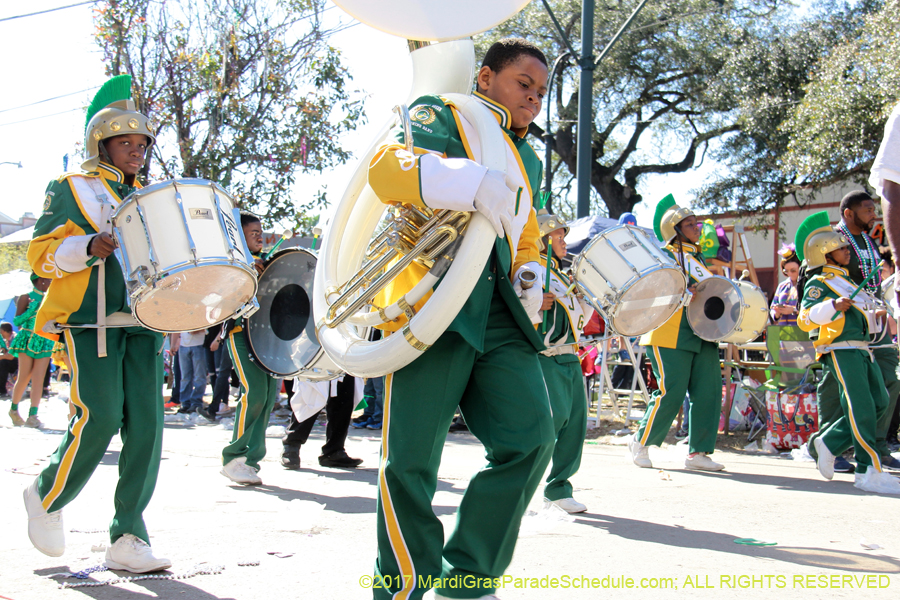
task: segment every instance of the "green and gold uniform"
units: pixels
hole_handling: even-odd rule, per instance
[[[659,389],[654,391],[647,409],[636,434],[636,439],[643,446],[660,445],[664,440],[685,398],[685,393],[690,393],[689,432],[689,453],[714,453],[722,396],[722,381],[717,344],[703,340],[695,334],[688,323],[686,310],[682,307],[660,327],[642,336],[640,345],[649,346],[648,355]],[[708,271],[701,250],[694,244],[673,242],[662,249],[684,268],[689,278],[689,286],[714,275]]]
[[[512,558],[521,519],[549,461],[554,437],[549,403],[536,352],[545,349],[510,280],[522,265],[539,260],[539,234],[532,201],[540,186],[541,162],[524,138],[526,130],[509,130],[510,113],[502,106],[476,95],[496,118],[507,143],[507,176],[520,184],[512,226],[503,238],[497,237],[489,260],[461,311],[441,337],[414,362],[386,377],[381,458],[378,481],[376,581],[387,587],[373,589],[374,598],[401,600],[421,598],[429,586],[440,587],[441,595],[475,599],[491,592]],[[437,197],[470,205],[486,169],[476,163],[477,133],[451,102],[433,95],[417,99],[410,109],[415,154],[404,150],[402,130],[379,149],[369,166],[368,183],[383,202],[427,206],[427,199]],[[443,527],[431,507],[442,450],[457,404],[463,412],[470,431],[485,445],[487,465],[472,477],[458,510],[456,527],[444,545]],[[377,303],[383,307],[395,301],[420,280],[425,270],[414,264],[398,278]]]
[[[900,381],[897,374],[900,358],[897,345],[893,343],[888,327],[884,326],[875,339],[871,341],[869,347],[884,379],[889,401],[889,406],[876,425],[876,447],[881,457],[891,455],[886,441],[887,431],[900,390]],[[843,414],[839,385],[832,371],[826,371],[817,388],[819,430],[810,437],[808,447],[812,456],[817,457],[813,441]],[[850,251],[850,264],[845,267],[849,280],[858,286],[864,281],[868,273],[863,274],[858,256],[855,251]],[[859,235],[852,235],[857,247],[865,252],[869,247],[866,239],[867,235],[864,233]],[[872,264],[877,264],[881,257],[877,255],[872,258]],[[879,299],[881,293],[879,288],[878,293]]]
[[[49,185],[43,212],[35,226],[35,234],[28,250],[28,259],[35,273],[52,281],[36,317],[35,331],[48,338],[59,339],[49,329],[53,322],[73,326],[64,330],[65,342],[72,364],[70,399],[76,411],[58,449],[38,478],[38,489],[44,508],[50,513],[61,509],[78,495],[103,457],[112,437],[119,431],[124,445],[119,456],[119,480],[114,497],[115,515],[109,528],[112,543],[128,532],[150,544],[142,514],[152,496],[156,483],[161,453],[163,418],[162,334],[138,326],[102,329],[77,327],[98,324],[98,299],[107,316],[128,311],[124,275],[114,254],[89,266],[88,243],[100,231],[109,231],[108,216],[134,188],[125,184],[123,172],[103,162],[95,172],[64,175]]]
[[[548,316],[550,324],[543,342],[549,347],[538,356],[546,385],[551,407],[556,440],[553,451],[551,465],[544,492],[545,499],[552,501],[573,497],[573,487],[569,480],[580,468],[587,423],[587,400],[585,382],[577,352],[577,346],[583,326],[592,315],[593,309],[578,298],[574,292],[566,294],[568,278],[558,270],[558,264],[554,258],[552,265],[550,291],[558,296]],[[542,257],[542,264],[546,264],[546,257]]]
[[[805,331],[819,330],[818,339],[814,342],[819,360],[824,364],[826,373],[838,382],[842,413],[819,436],[835,457],[853,445],[857,462],[857,473],[865,473],[870,466],[881,472],[880,455],[875,445],[876,423],[886,410],[889,403],[883,377],[869,346],[870,332],[878,332],[874,314],[875,300],[864,291],[855,297],[851,308],[834,319],[834,300],[850,296],[857,286],[850,280],[846,269],[833,265],[825,265],[821,274],[810,279],[805,287],[797,324]]]
[[[258,471],[260,462],[266,454],[266,443],[265,432],[268,426],[269,418],[277,397],[277,381],[272,375],[265,371],[252,359],[243,330],[243,318],[240,318],[228,334],[227,341],[228,350],[240,382],[240,396],[235,411],[235,418],[231,443],[223,449],[223,465],[239,457],[246,457],[246,464]]]

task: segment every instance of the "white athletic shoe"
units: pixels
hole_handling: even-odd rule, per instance
[[[37,478],[33,483],[23,491],[24,502],[28,516],[28,535],[35,548],[46,555],[53,557],[62,556],[65,550],[65,539],[63,525],[62,510],[49,513],[44,509],[40,499],[37,487]]]
[[[37,415],[29,415],[26,420],[24,424],[25,427],[40,429],[43,428],[43,424],[40,420]]]
[[[244,485],[258,485],[262,484],[262,480],[257,474],[256,470],[246,464],[246,457],[239,457],[226,464],[221,471],[221,474],[235,482]]]
[[[570,514],[585,512],[587,509],[586,505],[582,504],[571,497],[552,501],[545,498],[545,505],[553,504]]]
[[[124,534],[113,544],[107,550],[104,563],[107,568],[114,570],[123,570],[135,573],[144,573],[162,570],[170,568],[172,564],[169,559],[154,556],[151,547],[141,539],[131,534]]]
[[[631,457],[635,465],[644,468],[652,468],[652,463],[649,457],[648,448],[640,443],[637,438],[637,433],[628,439],[628,448],[631,454]]]
[[[832,480],[834,475],[834,465],[835,457],[827,447],[821,437],[817,437],[814,441],[814,446],[817,452],[818,457],[816,463],[818,470],[823,477],[828,480]]]
[[[685,467],[692,470],[713,471],[720,471],[724,469],[724,465],[716,462],[709,458],[707,454],[703,453],[699,453],[695,455],[686,457],[685,462]]]
[[[855,472],[855,478],[854,487],[869,492],[885,494],[900,494],[900,481],[888,473],[879,472],[872,467],[868,467],[865,473]]]

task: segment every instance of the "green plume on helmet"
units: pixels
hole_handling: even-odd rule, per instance
[[[132,95],[132,80],[130,75],[125,74],[113,77],[103,84],[94,97],[87,111],[85,126],[86,131],[88,125],[93,117],[101,110],[114,102],[131,99]]]
[[[797,229],[795,236],[795,247],[798,258],[802,261],[805,259],[805,244],[808,238],[815,232],[823,228],[831,229],[830,220],[827,211],[821,211],[810,215],[803,221]]]
[[[661,227],[662,218],[669,209],[676,205],[675,199],[672,194],[668,194],[661,200],[657,204],[654,216],[653,227],[655,233],[659,241],[666,242],[663,238]]]

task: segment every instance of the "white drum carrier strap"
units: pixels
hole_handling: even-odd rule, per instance
[[[685,264],[684,266],[687,270],[689,275],[698,281],[698,282],[714,276],[698,259],[691,255],[687,254],[685,256]]]
[[[106,334],[106,319],[105,259],[100,259],[98,267],[97,292],[97,317],[98,337],[97,344],[99,358],[107,357]],[[109,199],[101,181],[97,178],[86,178],[87,182],[96,196],[97,200],[101,205],[100,220],[97,224],[99,229],[97,233],[111,233],[110,217],[115,206]]]

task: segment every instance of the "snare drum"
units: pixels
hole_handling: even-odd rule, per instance
[[[687,285],[686,276],[674,261],[641,229],[626,224],[606,230],[588,243],[572,264],[573,277],[579,290],[605,319],[608,325],[618,334],[631,337],[644,334],[664,324],[683,304]]]
[[[260,306],[259,310],[246,320],[243,328],[251,355],[256,363],[264,370],[277,377],[292,377],[316,381],[333,379],[343,374],[322,349],[317,339],[311,305],[315,269],[317,260],[311,251],[301,248],[289,248],[278,252],[269,260],[263,273],[259,278],[259,291],[257,297]]]
[[[708,278],[698,283],[692,298],[687,308],[688,323],[698,337],[706,341],[739,344],[747,343],[757,338],[767,326],[768,318],[767,297],[760,288],[747,281],[737,281],[718,276]]]
[[[182,179],[158,183],[139,190],[126,197],[111,218],[114,235],[120,245],[116,252],[123,270],[129,293],[129,304],[136,320],[147,328],[164,332],[192,331],[206,328],[255,309],[256,273],[239,224],[239,215],[229,194],[215,183],[200,179]]]

